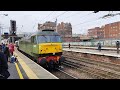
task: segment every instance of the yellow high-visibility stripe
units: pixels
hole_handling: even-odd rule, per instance
[[[17,58],[20,64],[24,70],[27,75],[29,79],[39,79],[36,75],[29,67],[24,61],[25,60],[23,60],[18,56],[16,52],[14,52],[15,56],[17,56]]]
[[[24,79],[22,74],[19,68],[17,63],[15,63],[16,68],[19,76],[21,78],[19,79]]]

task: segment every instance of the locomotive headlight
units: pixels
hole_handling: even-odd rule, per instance
[[[52,54],[55,55],[55,53]]]

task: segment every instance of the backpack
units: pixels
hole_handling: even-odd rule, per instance
[[[15,57],[13,56],[11,56],[10,61],[12,63],[16,62],[15,61]]]

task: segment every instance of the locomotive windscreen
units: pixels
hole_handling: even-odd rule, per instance
[[[38,43],[45,43],[49,42],[47,43],[52,42],[60,42],[61,44],[61,37],[58,35],[46,35],[48,36],[44,35],[40,35],[42,36],[37,36]]]

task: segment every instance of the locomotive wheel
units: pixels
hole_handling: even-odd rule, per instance
[[[46,65],[47,62],[45,58],[42,58],[39,63],[39,64],[43,66]]]
[[[59,68],[60,65],[58,60],[54,65],[54,68]]]
[[[55,68],[59,68],[59,64],[55,64],[54,67]]]
[[[38,60],[34,59],[34,62],[38,63]]]
[[[52,59],[48,64],[49,69],[52,70],[55,68],[54,63],[54,61]]]
[[[33,61],[37,63],[37,61],[33,56],[32,58],[29,54],[29,56]]]
[[[60,66],[62,61],[63,63],[65,61],[65,57],[61,56],[59,60],[59,64]]]

